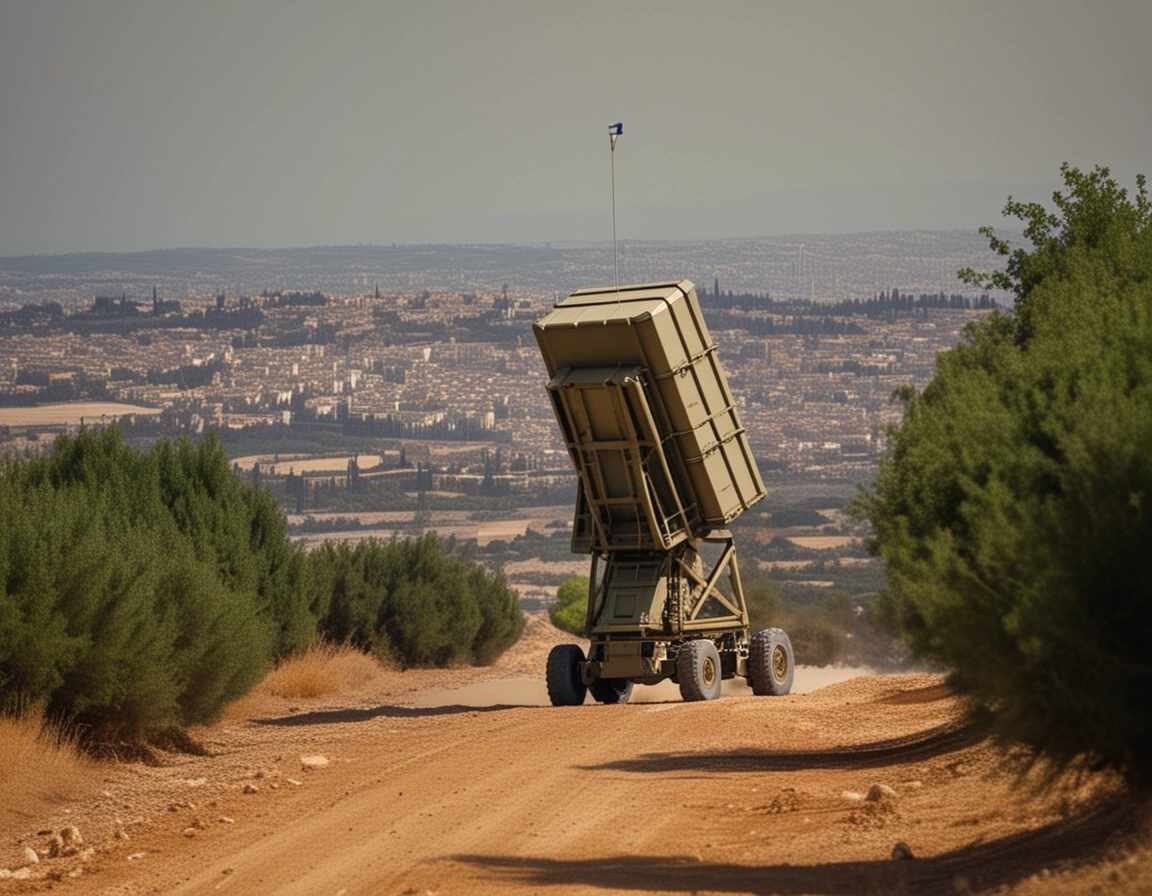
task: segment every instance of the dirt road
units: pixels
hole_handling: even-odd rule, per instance
[[[481,678],[502,682],[538,671],[554,635],[536,618],[527,638],[494,668],[442,673],[392,673],[356,694],[308,705],[264,705],[252,718],[228,721],[197,734],[210,756],[168,754],[161,766],[126,764],[109,769],[98,794],[42,825],[76,824],[95,853],[41,862],[46,879],[0,880],[0,891],[116,894],[357,894],[600,893],[929,894],[1004,891],[1019,893],[1147,892],[1152,881],[1152,855],[1127,835],[1143,822],[1138,803],[1110,798],[1111,782],[1099,777],[1042,794],[1013,786],[1017,776],[993,747],[959,724],[959,706],[937,676],[865,676],[785,699],[730,696],[708,703],[665,702],[585,707],[419,705],[421,694]]]

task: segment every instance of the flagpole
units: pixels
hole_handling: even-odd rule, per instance
[[[615,207],[614,178],[614,140],[611,155],[612,160],[611,167],[612,201],[612,224],[613,246],[614,269],[615,287],[617,292],[619,292],[618,259],[617,250],[616,224]]]
[[[609,126],[610,140],[611,174],[612,218],[613,251],[614,265],[614,277],[616,293],[619,293],[619,286],[618,263],[616,229],[615,202],[614,175],[614,150],[618,136],[623,135],[622,122],[618,122]]]

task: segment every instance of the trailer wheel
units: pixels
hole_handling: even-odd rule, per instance
[[[598,702],[604,704],[623,704],[628,702],[633,688],[633,683],[627,679],[613,679],[599,678],[592,682],[589,688],[594,699]]]
[[[552,648],[547,659],[546,680],[550,702],[555,706],[572,706],[584,704],[587,689],[581,678],[579,664],[585,660],[585,654],[579,646],[574,644],[561,644]]]
[[[719,654],[714,643],[706,639],[687,641],[681,647],[677,656],[676,669],[681,696],[684,701],[712,700],[720,696],[721,688],[721,668]]]
[[[749,658],[750,673],[749,680],[755,695],[766,696],[781,696],[790,693],[794,675],[794,657],[790,640],[783,630],[776,628],[770,628],[756,633],[750,641]]]

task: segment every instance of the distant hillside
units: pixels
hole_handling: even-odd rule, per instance
[[[64,302],[89,301],[98,295],[150,300],[154,287],[161,298],[255,295],[267,289],[318,290],[337,295],[367,294],[374,291],[445,290],[500,292],[506,285],[513,295],[566,295],[576,288],[613,283],[613,251],[610,243],[555,243],[530,245],[428,245],[323,247],[284,249],[171,249],[119,254],[103,253],[0,257],[0,304],[8,308],[48,300]],[[686,278],[693,280],[702,292],[767,293],[778,299],[804,298],[823,302],[870,297],[894,287],[914,294],[963,291],[954,274],[961,266],[987,270],[997,264],[984,239],[974,231],[882,232],[834,235],[806,235],[707,241],[623,241],[618,245],[621,282],[638,282]]]

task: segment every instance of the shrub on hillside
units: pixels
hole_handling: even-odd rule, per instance
[[[50,718],[77,725],[89,741],[140,740],[167,728],[208,721],[255,683],[270,666],[278,646],[286,649],[302,627],[295,599],[285,599],[276,586],[287,568],[303,569],[268,533],[260,497],[247,495],[231,474],[219,476],[218,445],[208,439],[198,450],[183,442],[176,450],[164,442],[145,455],[123,446],[115,429],[59,437],[50,455],[24,460],[6,459],[0,474],[0,708],[11,714],[42,705]],[[179,457],[189,475],[178,481],[167,467],[171,457]]]
[[[905,412],[873,488],[858,503],[875,528],[875,550],[887,560],[886,612],[900,624],[914,652],[951,668],[951,681],[993,720],[1000,733],[1062,763],[1082,753],[1140,777],[1152,772],[1152,520],[1152,210],[1142,177],[1133,202],[1102,167],[1088,174],[1063,166],[1064,190],[1053,195],[1057,211],[1009,200],[1004,213],[1021,219],[1032,250],[1013,249],[986,227],[993,249],[1007,258],[1006,271],[985,275],[962,271],[965,278],[1015,292],[1014,315],[996,314],[968,329],[964,344],[939,356],[937,374],[921,394],[903,390]]]
[[[352,643],[382,658],[394,660],[405,667],[490,663],[519,638],[525,624],[517,593],[509,588],[502,574],[491,574],[481,566],[451,553],[433,532],[415,540],[383,542],[371,538],[354,544],[327,542],[308,555],[320,602],[328,607],[318,626],[327,639]]]
[[[824,667],[835,664],[840,660],[846,633],[844,628],[827,609],[821,606],[805,606],[798,609],[788,617],[785,627],[793,647],[796,664]]]
[[[561,630],[575,635],[583,635],[586,620],[589,579],[584,576],[576,576],[568,579],[561,583],[557,590],[557,600],[549,609],[549,616],[552,623]]]
[[[744,579],[742,583],[746,606],[749,614],[751,632],[776,627],[785,628],[787,620],[787,608],[780,587],[770,579],[764,576],[754,575]]]
[[[288,540],[286,519],[268,490],[243,483],[230,468],[224,449],[214,435],[209,435],[196,447],[184,439],[174,445],[166,441],[158,442],[151,453],[159,470],[159,496],[182,534],[192,543],[198,557],[210,558],[222,583],[232,591],[255,595],[260,613],[276,622],[275,647],[277,657],[305,648],[315,637],[315,620],[325,610],[321,596],[307,586],[307,569],[303,552]]]

